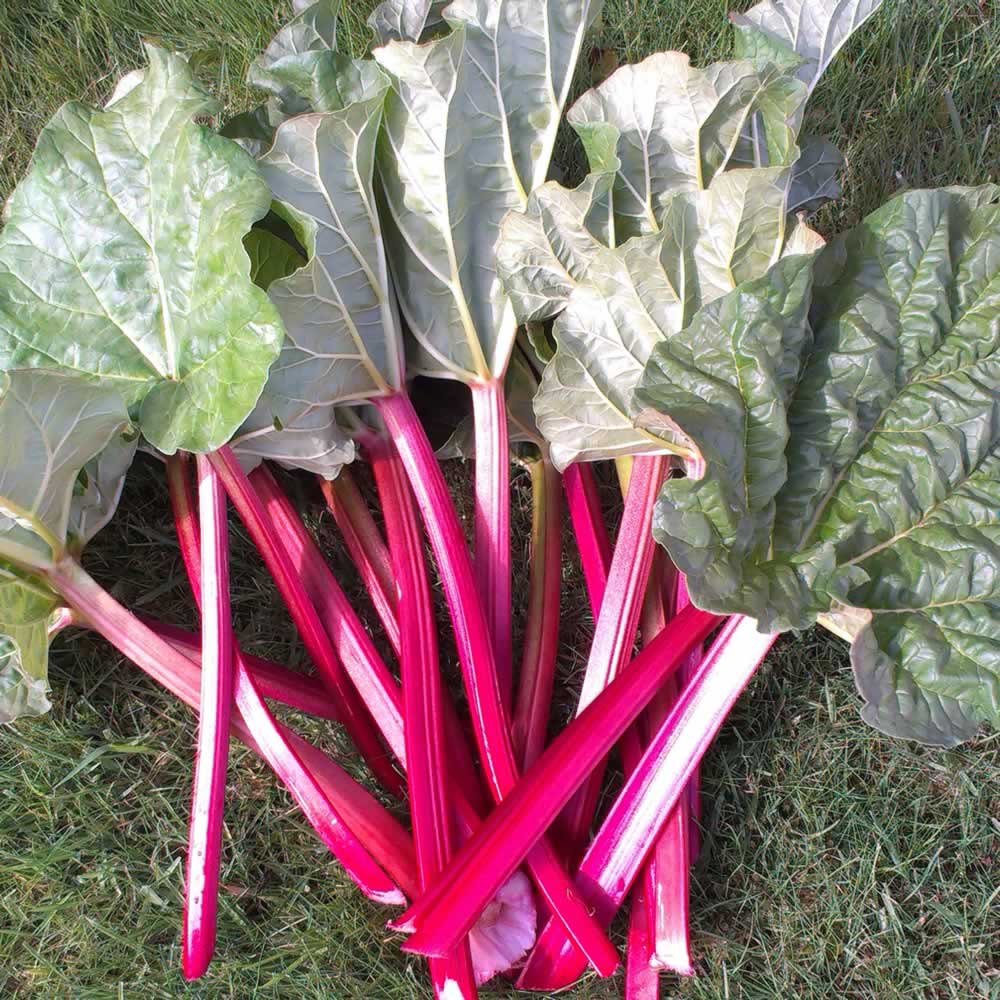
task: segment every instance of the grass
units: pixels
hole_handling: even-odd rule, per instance
[[[193,987],[181,982],[177,943],[193,720],[99,641],[79,634],[53,652],[53,710],[46,719],[10,726],[0,736],[0,997],[99,999],[118,997],[404,998],[428,995],[423,968],[400,953],[382,925],[386,914],[357,896],[257,760],[237,749],[231,772],[218,956],[207,979]],[[986,737],[957,751],[939,752],[878,737],[862,724],[842,647],[819,633],[779,645],[721,735],[704,768],[707,838],[695,875],[693,938],[700,976],[684,982],[664,978],[663,994],[700,1000],[1000,998],[1000,738]],[[849,157],[843,207],[826,211],[819,223],[828,230],[851,223],[899,187],[983,182],[1000,161],[996,81],[1000,68],[1000,14],[992,2],[890,2],[821,86],[809,111],[809,127],[833,138]],[[232,113],[253,99],[242,83],[247,62],[273,32],[279,13],[272,0],[21,0],[0,10],[0,195],[23,173],[37,130],[64,99],[101,100],[119,75],[139,62],[139,35],[181,48]],[[142,460],[128,485],[122,512],[88,552],[88,566],[123,599],[177,623],[194,621],[156,469]],[[667,47],[683,48],[700,62],[726,53],[725,3],[715,0],[609,0],[584,76]],[[249,649],[296,663],[303,657],[274,592],[236,528],[234,601],[241,636]],[[562,673],[570,688],[582,664],[587,619],[576,569],[566,562]],[[353,579],[333,532],[305,483],[301,493],[339,575]],[[364,48],[366,4],[347,0],[347,36],[357,52]],[[582,1000],[616,997],[621,983],[588,979],[569,994]],[[526,485],[517,479],[515,538],[525,538]],[[313,728],[332,750],[346,750],[336,735]],[[566,145],[561,156],[570,175],[579,163]]]

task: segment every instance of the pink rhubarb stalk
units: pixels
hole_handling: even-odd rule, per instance
[[[389,552],[369,509],[349,469],[343,468],[335,480],[317,477],[328,509],[333,517],[395,653],[399,655],[401,648],[397,604],[396,589]]]
[[[285,728],[277,726],[281,741],[288,742],[305,771],[312,775],[336,811],[329,830],[335,847],[328,844],[349,875],[370,898],[386,903],[405,902],[401,889],[412,897],[418,890],[412,844],[407,833],[381,804],[321,751]],[[64,559],[47,573],[50,582],[84,620],[144,672],[196,711],[200,708],[200,672],[198,667],[118,603],[73,560]],[[251,730],[242,715],[241,689],[245,672],[237,670],[236,697],[240,715],[231,720],[231,732],[272,764],[269,734]]]
[[[569,466],[561,475],[573,532],[576,540],[589,601],[596,621],[606,587],[611,558],[612,548],[604,518],[592,469],[589,464],[577,463]]]
[[[624,786],[586,852],[577,874],[577,883],[602,923],[609,924],[634,882],[650,850],[686,788],[687,782],[737,699],[777,638],[757,631],[754,620],[736,617],[727,622]],[[517,985],[526,989],[556,990],[569,985],[584,971],[585,961],[550,919],[523,970]],[[678,623],[693,613],[701,615],[689,605],[635,661],[671,637]]]
[[[493,656],[493,648],[462,531],[437,460],[408,398],[400,393],[375,400],[403,463],[435,554],[453,624],[474,731],[491,794],[497,803],[514,790],[519,778]],[[526,864],[546,903],[600,974],[610,974],[618,965],[618,956],[604,931],[598,928],[574,889],[549,842],[536,838]],[[513,873],[514,865],[498,880],[469,922],[454,934],[448,946],[436,954],[447,955],[469,929],[504,880]],[[397,929],[408,929],[404,921]]]
[[[317,610],[354,687],[388,745],[401,764],[406,768],[402,697],[399,687],[294,507],[269,470],[261,466],[250,475],[251,483],[272,522],[280,531],[285,549]],[[470,802],[481,812],[485,807],[478,778],[457,717],[453,712],[447,721],[452,742],[450,758],[456,781],[462,788]]]
[[[279,726],[267,707],[253,679],[244,654],[234,645],[236,702],[240,717],[254,741],[255,748],[266,760],[289,791],[320,839],[343,864],[365,894],[381,902],[394,903],[403,901],[402,894],[393,887],[386,891],[384,874],[377,868],[338,814],[337,807],[303,763],[291,742],[291,734]],[[184,457],[178,454],[167,459],[167,478],[177,537],[193,597],[198,608],[203,608],[203,594],[210,594],[213,588],[205,573],[192,492]]]
[[[473,838],[455,856],[447,875],[411,906],[399,921],[415,931],[403,949],[423,954],[443,954],[466,932],[503,880],[511,874],[541,837],[565,804],[643,710],[662,683],[687,655],[719,623],[719,617],[689,606],[549,745],[545,752],[491,814]]]
[[[512,691],[510,516],[509,448],[506,403],[502,378],[471,385],[475,447],[474,511],[474,568],[490,633],[493,637],[496,672],[505,707],[510,710]]]
[[[645,897],[645,886],[640,883],[632,893],[632,903],[626,949],[626,959],[624,1000],[659,1000],[659,972],[652,964],[651,931],[649,924],[649,911]]]
[[[397,459],[383,438],[372,435],[376,448],[368,451],[383,511],[393,567],[400,594],[399,609],[402,643],[401,666],[409,804],[422,891],[445,869],[452,852],[451,817],[448,781],[449,755],[446,748],[442,706],[444,695],[440,676],[434,610],[424,562],[423,542],[409,489]],[[428,960],[434,994],[440,1000],[456,1000],[477,995],[467,939],[445,957]]]
[[[232,502],[260,553],[280,592],[310,656],[313,660],[323,681],[334,696],[346,730],[360,753],[379,780],[390,791],[401,793],[402,783],[378,737],[357,694],[349,684],[326,631],[300,577],[297,573],[287,551],[287,544],[274,525],[231,449],[226,445],[209,456]]]
[[[233,696],[233,642],[229,589],[228,530],[225,493],[207,458],[198,455],[197,466],[201,538],[201,578],[204,582],[204,604],[202,610],[202,638],[200,706],[186,872],[182,938],[182,970],[186,979],[199,978],[206,972],[215,948],[219,876],[230,722]]]
[[[334,721],[339,719],[335,705],[326,689],[312,677],[297,672],[273,661],[241,651],[240,656],[254,683],[264,698],[272,700],[316,717]],[[198,634],[139,614],[140,619],[153,631],[190,659],[200,668],[200,640]]]
[[[540,459],[530,463],[532,490],[532,515],[529,593],[517,697],[512,726],[512,740],[521,770],[526,770],[540,755],[545,746],[555,674],[560,619],[562,530],[559,475],[550,462]]]
[[[683,975],[693,975],[689,945],[690,833],[689,797],[684,793],[657,840],[643,871],[640,886],[636,887],[648,910],[646,922],[651,942],[651,960],[655,966]],[[665,628],[669,619],[688,603],[682,577],[661,549],[655,554],[640,629],[645,644]],[[640,722],[646,737],[642,742],[646,745],[650,734],[657,731],[668,716],[686,680],[690,679],[701,660],[701,649],[695,649],[679,670],[660,690]],[[626,772],[630,773],[638,764],[638,759],[625,761]],[[634,921],[637,904],[631,912]]]
[[[589,657],[585,671],[577,712],[583,711],[627,663],[633,647],[654,550],[651,525],[653,507],[669,459],[663,456],[643,456],[634,460],[623,513]],[[600,794],[605,767],[599,763],[566,810],[561,825],[569,839],[571,856],[577,858],[584,847]]]

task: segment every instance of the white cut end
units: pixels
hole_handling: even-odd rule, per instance
[[[529,880],[523,873],[516,872],[499,890],[469,934],[470,954],[477,985],[483,984],[494,976],[511,968],[525,955],[535,942],[537,916]]]

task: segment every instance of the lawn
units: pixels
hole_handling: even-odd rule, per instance
[[[53,713],[0,732],[0,998],[81,998],[146,997],[403,998],[429,995],[421,963],[399,953],[381,910],[363,900],[329,859],[263,766],[239,748],[232,759],[217,960],[204,982],[188,987],[179,976],[178,934],[193,734],[193,719],[96,638],[79,635],[58,641],[52,657]],[[693,888],[693,943],[700,975],[688,981],[663,977],[662,995],[703,1000],[792,998],[1000,998],[1000,736],[987,737],[948,753],[879,737],[861,723],[843,646],[816,630],[797,643],[782,642],[733,713],[703,771],[707,833]],[[844,204],[821,215],[825,231],[852,223],[900,187],[976,183],[997,177],[1000,164],[1000,12],[994,0],[891,0],[826,77],[809,110],[812,127],[835,140],[848,157]],[[282,6],[269,0],[13,0],[0,6],[0,192],[4,197],[23,171],[38,129],[65,99],[101,100],[120,74],[138,64],[140,35],[182,49],[232,113],[254,100],[243,83],[247,62],[273,32]],[[128,604],[181,624],[194,622],[156,464],[140,459],[117,519],[88,551],[87,567]],[[726,4],[717,0],[609,0],[582,75],[594,77],[662,48],[684,48],[697,62],[727,55]],[[304,657],[246,537],[234,526],[234,604],[241,637],[249,650],[300,664]],[[566,559],[561,670],[569,689],[582,664],[588,627],[578,570]],[[293,484],[339,573],[372,620],[332,528],[307,480]],[[366,46],[368,2],[345,0],[347,35],[358,53]],[[566,995],[591,1000],[619,996],[621,981],[589,979]],[[515,478],[516,540],[526,537],[527,483]],[[565,141],[560,158],[569,177],[580,169],[577,151]],[[312,733],[347,755],[338,734],[313,726]],[[468,471],[456,464],[448,473],[460,493]],[[514,995],[496,983],[484,995]]]

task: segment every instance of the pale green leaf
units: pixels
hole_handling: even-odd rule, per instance
[[[590,460],[670,450],[674,435],[662,425],[655,432],[635,424],[639,414],[631,398],[651,351],[659,342],[684,328],[698,309],[750,278],[763,274],[786,250],[790,229],[786,206],[790,173],[785,167],[723,172],[708,189],[679,193],[665,207],[661,232],[633,239],[617,249],[597,252],[553,328],[558,351],[545,369],[534,405],[539,427],[550,444],[552,459],[561,468],[575,460]]]
[[[306,410],[363,400],[400,389],[404,378],[403,348],[373,192],[374,153],[387,81],[363,100],[337,112],[296,116],[279,127],[272,150],[259,162],[280,211],[290,222],[309,254],[306,265],[269,285],[269,294],[284,322],[286,338],[251,423],[256,427],[277,423],[286,428],[297,424]]]
[[[233,439],[232,446],[244,469],[249,472],[264,460],[273,461],[287,468],[300,469],[330,479],[336,478],[341,468],[355,459],[354,444],[338,423],[334,406],[315,405],[302,407],[287,424],[283,424],[262,407],[258,408]]]
[[[275,281],[287,277],[306,264],[306,260],[297,249],[268,229],[255,227],[244,237],[244,246],[250,259],[250,275],[255,284],[266,291]]]
[[[149,66],[103,110],[75,103],[65,105],[42,132],[28,173],[7,204],[7,222],[0,236],[0,368],[57,368],[113,386],[137,411],[141,431],[160,451],[209,451],[225,443],[256,403],[283,336],[277,314],[264,293],[251,284],[242,237],[271,204],[268,189],[246,151],[193,121],[218,109],[194,81],[185,60],[148,46]]]
[[[621,67],[601,85],[580,97],[566,117],[584,141],[595,170],[607,164],[609,140],[616,137],[613,153],[620,162],[613,193],[616,242],[620,243],[632,236],[658,231],[666,203],[678,192],[705,188],[739,155],[741,138],[755,111],[766,107],[765,121],[773,126],[767,138],[783,156],[773,158],[775,165],[793,160],[794,136],[797,124],[796,116],[805,98],[801,87],[773,66],[760,67],[750,60],[717,63],[704,68],[693,68],[687,55],[675,51],[652,54],[641,63]]]
[[[529,194],[545,181],[558,127],[587,24],[601,4],[595,0],[457,0],[446,9],[452,33],[422,45],[394,40],[373,54],[393,78],[378,152],[386,216],[394,232],[388,246],[402,310],[415,343],[410,364],[416,372],[473,380],[503,373],[513,344],[516,318],[496,274],[495,253],[501,222],[510,210],[524,210]]]
[[[132,434],[125,436],[117,433],[102,451],[85,465],[78,475],[70,505],[67,534],[72,550],[77,554],[111,519],[118,505],[127,473],[131,466],[138,446],[138,435]]]
[[[247,77],[248,83],[269,93],[272,99],[271,122],[275,126],[282,118],[316,109],[314,102],[317,90],[322,93],[324,79],[328,72],[329,56],[336,50],[337,20],[340,0],[321,0],[317,2],[300,5],[289,22],[282,27],[263,52],[251,65]]]
[[[15,573],[0,563],[0,724],[8,723],[18,718],[42,715],[49,710],[47,671],[49,639],[48,632],[49,618],[58,603],[56,596],[40,581]]]
[[[370,16],[367,23],[376,35],[378,44],[382,45],[392,40],[420,42],[428,33],[445,25],[443,12],[451,0],[383,0],[374,10]]]
[[[616,164],[608,171],[591,173],[576,189],[567,189],[555,182],[548,182],[531,193],[525,212],[510,212],[502,224],[496,259],[497,270],[513,306],[518,322],[525,323],[550,318],[563,309],[574,287],[584,276],[590,264],[601,248],[613,244],[610,192],[617,168]]]
[[[811,92],[827,67],[848,39],[882,4],[882,0],[765,0],[744,13],[731,15],[731,19],[737,28],[738,52],[775,61],[776,52],[794,52],[801,62],[792,70]]]
[[[18,370],[2,373],[0,403],[0,556],[28,566],[44,567],[63,553],[72,527],[86,534],[104,515],[93,508],[102,504],[92,495],[72,510],[81,471],[130,425],[123,402],[116,392],[64,374],[37,370]],[[117,488],[111,485],[110,491],[117,496]]]

